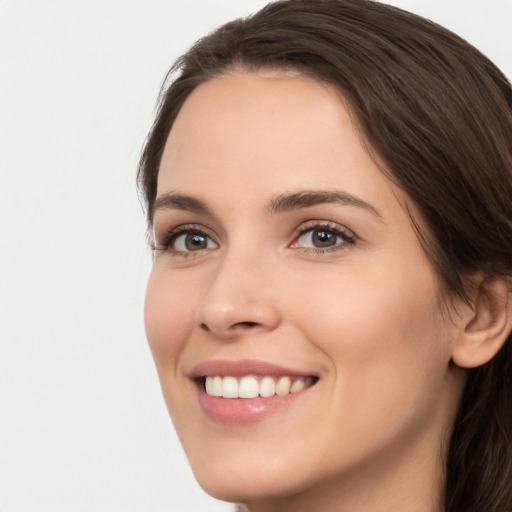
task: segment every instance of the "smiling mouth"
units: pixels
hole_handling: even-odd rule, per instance
[[[268,375],[264,376],[249,375],[240,377],[215,375],[217,376],[205,376],[200,379],[203,389],[208,396],[230,399],[235,399],[240,398],[244,399],[267,398],[275,396],[283,396],[296,393],[313,386],[318,381],[317,377],[309,376],[305,377],[275,376]]]

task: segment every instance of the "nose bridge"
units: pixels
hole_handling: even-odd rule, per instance
[[[197,322],[202,329],[217,337],[224,338],[230,338],[248,330],[272,330],[279,324],[279,313],[272,291],[272,277],[270,267],[262,253],[247,247],[240,249],[227,250],[225,255],[218,263],[207,285],[197,312]]]

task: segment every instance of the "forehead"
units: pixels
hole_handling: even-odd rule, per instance
[[[378,188],[389,184],[376,165],[353,122],[350,112],[337,91],[327,85],[296,74],[272,71],[263,71],[256,73],[239,71],[230,73],[206,82],[194,90],[183,106],[168,137],[159,172],[158,193],[166,192],[176,186],[199,187],[205,183],[220,179],[227,183],[234,177],[238,180],[246,180],[257,175],[259,185],[274,188],[283,186],[285,180],[288,187],[312,186],[325,187],[339,186],[341,176],[345,186],[350,187],[350,178],[357,178],[358,183],[365,182],[366,188]]]

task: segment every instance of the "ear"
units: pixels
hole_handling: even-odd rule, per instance
[[[507,279],[500,276],[491,276],[480,273],[476,279],[472,279],[473,287],[472,293],[474,308],[467,307],[462,316],[462,328],[453,349],[452,360],[458,366],[464,368],[472,368],[480,366],[491,360],[504,344],[512,328],[512,302]]]

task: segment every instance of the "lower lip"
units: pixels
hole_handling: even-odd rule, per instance
[[[281,411],[289,407],[306,392],[312,388],[308,388],[298,392],[281,396],[277,395],[267,398],[239,399],[228,399],[220,397],[216,397],[208,395],[201,386],[197,386],[199,403],[204,413],[211,419],[217,422],[237,424],[245,424],[260,421],[273,414]]]

